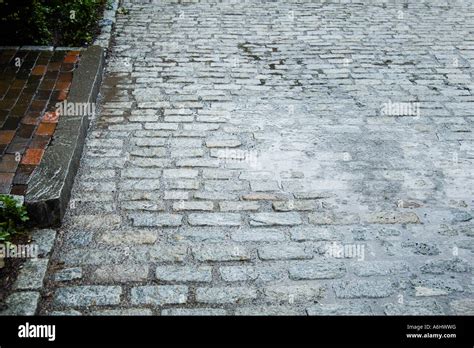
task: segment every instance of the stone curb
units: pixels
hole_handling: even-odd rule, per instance
[[[113,26],[115,23],[117,10],[119,6],[119,0],[112,0],[110,5],[105,7],[103,14],[102,19],[99,23],[101,28],[101,32],[99,36],[95,39],[93,44],[101,47],[107,50],[109,48],[112,34]]]
[[[25,197],[25,201],[32,224],[39,227],[54,226],[59,225],[67,207],[76,172],[78,168],[87,132],[89,115],[84,114],[75,116],[69,116],[63,115],[60,119],[54,135],[52,144],[48,147],[41,163],[34,173],[28,186],[28,190]],[[79,66],[75,72],[67,103],[76,105],[86,103],[95,103],[99,92],[104,66],[104,49],[98,46],[92,46],[83,52]]]

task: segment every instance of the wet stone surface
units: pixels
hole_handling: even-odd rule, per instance
[[[464,1],[452,5],[410,0],[405,7],[396,1],[339,4],[334,1],[259,2],[197,1],[178,3],[123,1],[130,14],[117,16],[113,47],[101,91],[101,108],[89,134],[69,210],[55,246],[54,259],[48,271],[45,291],[54,295],[41,300],[39,313],[188,315],[211,314],[243,315],[472,314],[474,228],[473,128],[474,104],[472,67],[474,56],[472,8]]]

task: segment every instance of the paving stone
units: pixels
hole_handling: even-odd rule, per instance
[[[53,311],[49,313],[48,314],[48,315],[55,316],[80,316],[83,314],[79,311],[71,309],[68,310],[62,311]]]
[[[241,229],[231,232],[231,238],[238,242],[266,242],[264,241],[273,242],[283,241],[286,239],[283,231],[275,229],[263,228],[257,229]]]
[[[162,168],[167,166],[171,163],[170,159],[162,158],[139,157],[138,157],[136,158],[131,159],[130,163],[134,166],[141,167],[153,167]]]
[[[258,278],[258,271],[252,266],[229,266],[227,267],[220,267],[219,272],[223,280],[232,282],[235,281],[243,281],[254,280]]]
[[[208,192],[202,191],[200,192],[196,192],[193,194],[193,198],[197,199],[208,200],[218,200],[222,199],[223,200],[234,199],[238,196],[232,193],[220,192]]]
[[[219,169],[204,168],[202,171],[202,177],[205,179],[214,179],[212,180],[221,179],[230,179],[234,177],[235,172],[231,170]]]
[[[450,294],[454,292],[464,292],[463,287],[456,280],[450,279],[421,279],[417,280],[412,280],[411,284],[415,292],[415,297],[437,296]]]
[[[161,176],[161,172],[160,170],[144,168],[128,168],[121,171],[121,176],[125,178],[157,178]]]
[[[371,281],[363,280],[358,280],[357,282],[341,281],[333,286],[335,293],[337,298],[347,299],[362,298],[382,298],[391,296],[395,291],[393,284],[388,280],[375,280]]]
[[[362,277],[377,276],[390,275],[401,274],[409,272],[409,266],[406,262],[398,261],[364,261],[362,262],[357,262],[353,263],[351,267],[356,275]]]
[[[385,0],[382,7],[351,1],[299,2],[293,19],[287,16],[295,5],[281,0],[271,2],[192,1],[184,6],[177,0],[162,6],[156,1],[126,1],[128,15],[117,18],[103,82],[101,108],[91,128],[71,199],[75,204],[68,210],[53,257],[65,267],[81,269],[84,277],[56,282],[54,268],[50,268],[44,293],[56,293],[65,286],[124,286],[118,300],[103,309],[119,315],[143,311],[153,315],[219,314],[234,315],[376,315],[462,314],[471,312],[473,236],[472,183],[472,80],[466,70],[474,64],[470,40],[471,4],[450,3],[450,11],[442,11],[442,3],[408,0],[403,12],[408,22],[394,25],[391,16],[398,6]],[[45,300],[40,303],[41,314],[79,309],[80,314],[90,314],[100,309]],[[4,130],[0,140],[14,141],[18,122],[0,112]],[[39,151],[29,152],[24,160],[37,162],[48,139],[32,138]],[[4,148],[9,163],[0,162],[0,168],[13,169],[17,143]],[[1,175],[0,190],[23,178]],[[176,24],[176,14],[183,10],[187,21]],[[0,101],[1,106],[18,111],[9,101]],[[315,23],[331,23],[330,27],[315,28]],[[40,132],[50,133],[52,127],[41,126]],[[29,130],[19,125],[18,136]],[[456,52],[447,52],[443,47],[456,47]],[[344,28],[350,35],[339,34]],[[32,116],[24,121],[36,122]]]
[[[453,223],[457,223],[470,221],[472,219],[472,215],[467,212],[459,211],[458,211],[453,214],[453,217],[451,221]]]
[[[99,147],[103,148],[104,147],[119,148],[123,147],[123,140],[119,139],[92,139],[87,142],[87,146],[90,147]]]
[[[188,240],[194,242],[198,242],[211,241],[215,242],[218,241],[222,241],[228,238],[226,231],[225,231],[218,227],[208,228],[210,227],[187,227],[178,231],[174,236],[175,239],[181,241]]]
[[[89,245],[92,241],[93,234],[88,231],[70,231],[64,238],[64,243],[69,246],[76,247],[83,247]]]
[[[445,260],[434,260],[426,262],[420,269],[422,273],[431,274],[443,274],[446,272],[464,273],[472,271],[472,266],[465,260],[458,258],[453,259]]]
[[[246,248],[242,246],[238,245],[225,245],[214,243],[211,244],[203,245],[192,248],[192,252],[195,258],[200,261],[241,261],[250,259],[250,251]]]
[[[300,309],[289,306],[281,305],[283,306],[260,306],[244,307],[240,307],[236,308],[235,315],[242,316],[287,316],[304,315],[304,310]]]
[[[56,272],[54,276],[54,280],[57,282],[61,282],[70,281],[78,279],[81,279],[83,275],[82,268],[80,267],[73,267],[71,268],[66,268]]]
[[[152,146],[164,146],[166,142],[165,139],[155,138],[135,138],[134,141],[135,141],[135,145],[140,146],[145,146],[143,147]]]
[[[368,216],[367,223],[386,224],[407,224],[414,223],[412,224],[420,223],[420,219],[416,214],[411,212],[407,213],[385,212],[376,213]]]
[[[163,172],[163,177],[166,178],[174,178],[172,179],[179,178],[195,178],[197,177],[199,173],[197,170],[191,169],[165,169]]]
[[[444,315],[443,311],[437,302],[433,301],[418,301],[411,301],[407,303],[402,304],[396,303],[398,304],[389,303],[384,306],[384,313],[387,315]]]
[[[302,302],[315,301],[319,299],[324,296],[325,289],[324,286],[312,283],[307,283],[305,284],[300,284],[296,285],[288,284],[279,284],[271,286],[265,287],[264,292],[265,297],[271,301],[286,302],[290,304]]]
[[[189,193],[186,191],[166,191],[165,190],[163,199],[168,200],[185,200],[189,199]]]
[[[138,190],[144,190],[148,191],[152,190],[156,190],[160,189],[161,185],[161,184],[160,180],[154,179],[141,179],[139,180],[124,180],[119,183],[119,189],[122,191],[133,190],[131,191]]]
[[[118,286],[100,286],[79,286],[65,287],[57,289],[55,294],[54,301],[56,304],[73,307],[94,306],[116,305],[120,303],[120,298],[122,294],[122,288]]]
[[[353,214],[345,215],[339,215],[331,213],[323,213],[316,212],[308,214],[308,219],[311,224],[320,225],[350,225],[359,223],[359,217]]]
[[[290,229],[291,240],[302,242],[303,241],[337,241],[342,239],[342,235],[340,232],[332,230],[333,229],[314,227],[302,227],[298,226]]]
[[[124,158],[98,158],[90,157],[85,159],[85,165],[94,168],[106,169],[109,168],[123,168],[126,161],[126,159]]]
[[[161,262],[173,262],[171,261],[179,262],[183,262],[187,255],[188,249],[187,245],[156,245],[149,249],[150,257],[152,261]]]
[[[215,287],[211,288],[196,288],[196,298],[197,302],[206,303],[217,303],[221,304],[230,303],[239,303],[257,298],[257,294],[256,290],[251,288],[237,287]]]
[[[301,216],[297,213],[259,213],[255,214],[252,214],[250,218],[250,226],[270,226],[277,225],[281,226],[290,225],[288,226],[294,225],[298,225],[302,223]]]
[[[131,230],[127,231],[121,231],[105,232],[101,233],[98,239],[100,242],[112,245],[131,244],[129,245],[144,244],[154,244],[158,237],[156,232],[150,231]]]
[[[318,210],[322,209],[324,205],[324,201],[313,201],[305,200],[307,201],[292,200],[294,201],[277,202],[273,202],[273,209],[276,211],[283,211],[281,212],[290,211],[311,211]]]
[[[415,254],[426,255],[437,255],[440,253],[439,249],[434,243],[414,242],[406,242],[402,243],[402,247],[404,247],[411,248]]]
[[[138,262],[147,262],[147,256],[146,249],[140,249],[138,245],[133,249],[126,246],[117,246],[112,249],[93,249],[88,247],[84,248],[76,248],[61,256],[60,260],[68,266],[87,265],[116,264],[124,263],[129,260],[134,260]]]
[[[219,160],[209,159],[205,159],[201,158],[197,159],[193,158],[189,158],[185,159],[180,159],[176,161],[176,166],[179,167],[192,167],[201,168],[199,167],[206,168],[216,168],[220,166],[220,162]],[[208,178],[215,179],[217,178],[216,177],[210,177]],[[203,177],[207,178],[204,174]],[[198,153],[202,153],[200,150]]]
[[[131,282],[146,281],[148,277],[149,269],[147,265],[131,264],[122,264],[118,265],[108,265],[100,266],[92,273],[91,278],[96,282],[120,282],[118,283]]]
[[[119,227],[121,223],[121,218],[119,215],[111,214],[109,215],[102,215],[98,216],[94,215],[80,215],[73,217],[73,226],[77,228],[88,229],[96,229],[115,228]]]
[[[203,211],[212,211],[214,206],[213,202],[193,202],[179,201],[181,202],[177,202],[173,203],[173,210],[180,211],[190,210]]]
[[[274,181],[251,181],[250,184],[251,190],[256,192],[263,191],[275,191],[279,190],[278,182]]]
[[[295,198],[298,199],[317,199],[328,198],[332,197],[332,194],[329,192],[308,191],[304,191],[302,192],[295,192],[293,193]]]
[[[294,244],[286,244],[280,244],[263,246],[258,249],[258,254],[260,259],[265,260],[287,260],[310,259],[313,257],[312,252],[307,250],[304,245]]]
[[[176,180],[172,180],[166,181],[166,188],[171,189],[190,190],[194,190],[199,189],[201,183],[197,180],[191,179],[178,179]]]
[[[280,193],[278,193],[256,192],[258,193],[253,193],[241,195],[243,200],[251,201],[255,201],[264,200],[264,201],[279,200],[285,199],[289,197],[288,194]]]
[[[202,157],[204,154],[204,150],[199,148],[174,148],[172,149],[171,150],[171,158],[178,158],[197,157]]]
[[[210,282],[212,279],[212,268],[206,266],[198,267],[176,266],[160,266],[156,268],[155,276],[159,280],[173,282]]]
[[[164,309],[160,312],[162,316],[223,316],[227,314],[227,312],[225,309],[209,308],[194,308],[190,309],[182,308],[175,308],[171,309]]]
[[[145,211],[163,211],[165,210],[165,206],[162,202],[158,202],[142,201],[136,200],[138,201],[122,201],[121,204],[121,208],[125,210],[129,210],[138,211],[142,210]]]
[[[195,139],[189,138],[172,138],[169,144],[173,147],[181,147],[188,148],[201,147],[202,145],[202,140],[199,138]]]
[[[467,298],[465,299],[460,299],[451,301],[449,304],[454,315],[474,315],[474,300],[472,299]]]
[[[234,282],[241,281],[256,281],[261,282],[280,281],[288,279],[287,273],[287,269],[285,267],[271,266],[272,265],[258,267],[245,265],[246,266],[228,266],[219,268],[219,273],[221,277],[224,281]]]
[[[188,223],[193,226],[239,226],[241,223],[241,218],[240,214],[226,213],[204,213],[202,214],[194,213],[188,215]]]
[[[81,189],[84,191],[106,192],[112,192],[116,191],[116,187],[115,183],[94,182],[85,182],[81,184]]]
[[[131,300],[132,304],[137,305],[146,305],[181,304],[187,302],[188,294],[188,290],[187,286],[178,286],[165,285],[161,286],[143,286],[133,287],[131,290]]]
[[[237,202],[227,201],[229,202],[220,202],[219,205],[220,210],[224,212],[231,211],[255,211],[259,210],[260,206],[257,202],[245,202],[241,201]]]
[[[373,315],[373,312],[370,304],[363,302],[344,302],[342,303],[322,303],[308,307],[306,310],[308,315],[313,316],[321,316],[344,315],[346,316]]]
[[[100,310],[92,311],[90,314],[94,316],[149,316],[153,315],[152,311],[150,309],[138,308],[127,308],[125,309],[114,309]]]
[[[32,291],[26,291],[24,292],[15,292],[8,296],[5,302],[7,308],[0,313],[0,315],[11,316],[31,316],[35,315],[38,306],[38,302],[40,298],[40,293]]]
[[[346,272],[345,266],[341,263],[323,259],[316,259],[312,261],[302,261],[291,263],[289,269],[289,275],[291,279],[298,280],[327,279],[340,278],[344,276]]]
[[[48,229],[44,229],[42,230],[37,230],[32,233],[32,241],[38,248],[38,257],[45,257],[49,255],[54,245],[55,240],[56,236],[56,231]]]
[[[223,147],[228,148],[232,148],[237,147],[241,145],[241,142],[237,139],[209,139],[207,140],[206,141],[206,145],[208,148]]]
[[[133,222],[133,226],[140,227],[150,227],[171,226],[180,226],[182,222],[182,216],[177,214],[170,214],[162,213],[164,214],[146,213],[138,213],[134,214],[129,214],[130,217]]]
[[[33,290],[42,289],[43,283],[49,260],[47,259],[28,259],[24,264],[14,284],[14,289]]]
[[[222,192],[231,191],[242,191],[247,189],[248,185],[248,183],[242,181],[220,180],[209,180],[204,183],[204,187],[206,191],[224,191]]]

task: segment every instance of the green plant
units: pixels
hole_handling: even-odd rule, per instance
[[[81,46],[90,43],[97,30],[99,18],[107,0],[2,0],[0,4],[0,32],[4,33],[0,39],[0,45],[18,45],[29,44],[75,46]]]
[[[22,204],[10,196],[6,195],[0,195],[0,242],[9,242],[14,235],[20,232],[24,229],[24,224],[29,220],[26,209]]]

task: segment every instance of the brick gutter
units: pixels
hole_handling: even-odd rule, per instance
[[[75,176],[79,167],[81,157],[89,124],[89,115],[84,115],[60,117],[58,125],[54,134],[53,143],[49,145],[41,163],[29,183],[25,201],[32,225],[39,227],[50,227],[60,225],[68,205]],[[80,65],[75,71],[67,102],[73,104],[95,104],[100,88],[105,62],[105,54],[110,45],[112,28],[115,22],[116,13],[119,6],[119,0],[114,0],[109,8],[104,9],[103,18],[100,22],[101,28],[101,35],[95,40],[93,45],[82,52]]]
[[[39,227],[59,225],[67,207],[75,176],[77,172],[87,132],[89,115],[66,116],[60,117],[54,136],[54,142],[49,145],[45,154],[29,183],[25,201],[32,224]],[[105,61],[103,48],[96,46],[91,46],[82,53],[80,65],[75,71],[67,103],[76,105],[85,103],[89,105],[97,100]]]

